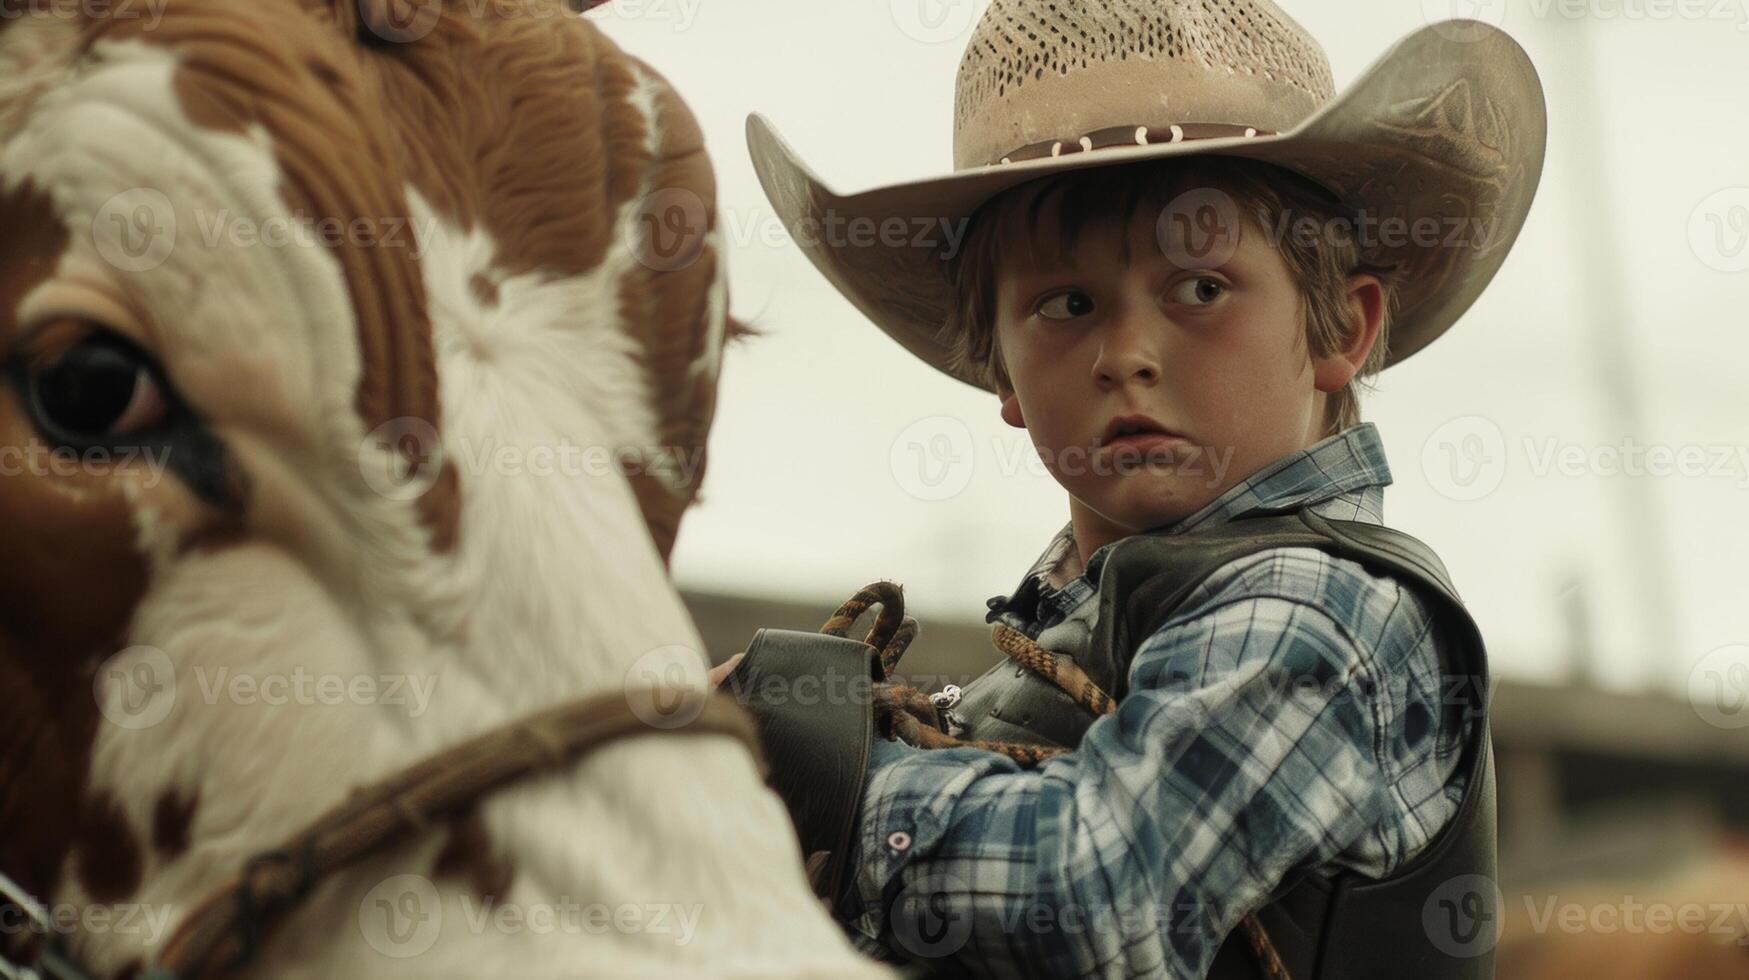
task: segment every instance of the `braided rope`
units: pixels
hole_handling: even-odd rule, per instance
[[[1290,975],[1273,944],[1254,912],[1245,914],[1240,924],[1243,930],[1262,971],[1269,980],[1291,980]]]
[[[847,637],[851,627],[870,607],[879,604],[880,610],[875,621],[862,641],[879,651],[884,674],[890,677],[903,653],[919,630],[915,620],[905,615],[901,585],[890,581],[881,580],[865,586],[839,607],[821,628],[820,632],[839,637]]]
[[[1087,711],[1097,717],[1112,713],[1116,703],[1071,658],[1046,650],[1025,634],[1003,623],[996,623],[992,630],[994,646],[1012,659],[1062,689]]]
[[[763,751],[752,716],[725,695],[706,695],[690,690],[680,692],[694,710],[685,726],[659,729],[637,712],[622,692],[605,693],[566,703],[472,737],[348,794],[340,803],[276,847],[257,854],[199,898],[146,967],[144,976],[158,980],[189,980],[236,975],[256,953],[258,939],[296,910],[324,878],[402,843],[507,786],[570,764],[605,746],[645,735],[727,735],[741,742],[763,768]]]

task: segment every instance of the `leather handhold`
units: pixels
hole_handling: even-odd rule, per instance
[[[874,728],[874,687],[883,675],[876,650],[863,642],[826,634],[762,628],[748,645],[745,656],[720,686],[753,714],[770,774],[769,783],[788,809],[815,889],[831,905],[842,891],[858,818]]]

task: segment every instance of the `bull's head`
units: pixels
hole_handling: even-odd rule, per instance
[[[563,699],[618,686],[656,650],[699,663],[698,639],[666,575],[665,558],[700,478],[727,318],[711,170],[696,123],[659,76],[553,0],[453,3],[358,0],[119,0],[93,8],[0,1],[0,444],[0,867],[38,895],[79,905],[135,903],[168,919],[238,861],[366,783],[463,737]],[[445,829],[331,889],[329,909],[280,935],[275,975],[385,972],[392,958],[361,965],[355,916],[370,887],[398,869],[427,875],[444,893],[611,895],[639,883],[629,901],[684,901],[703,884],[679,885],[653,841],[713,854],[712,831],[734,833],[721,880],[751,874],[794,917],[768,943],[795,947],[799,928],[818,962],[841,961],[844,947],[808,897],[781,810],[739,747],[708,738],[688,748],[633,745],[496,801],[464,829]],[[103,970],[126,970],[163,937],[145,930],[81,939],[81,951]],[[758,917],[717,909],[742,950],[761,944]],[[545,963],[576,956],[549,939]],[[535,962],[493,947],[499,964]]]

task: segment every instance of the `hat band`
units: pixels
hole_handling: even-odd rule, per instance
[[[1070,153],[1115,147],[1184,142],[1188,140],[1275,135],[1275,131],[1237,124],[1221,123],[1184,123],[1161,128],[1142,126],[1105,128],[1085,135],[1074,141],[1042,141],[1026,145],[1005,155],[999,160],[1000,164],[1059,156]]]

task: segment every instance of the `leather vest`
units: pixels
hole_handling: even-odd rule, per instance
[[[1480,633],[1459,599],[1438,556],[1413,537],[1379,525],[1327,519],[1304,510],[1264,512],[1183,535],[1140,533],[1113,543],[1099,572],[1097,621],[1077,664],[1117,700],[1126,694],[1129,666],[1138,646],[1166,620],[1199,584],[1224,565],[1256,552],[1283,547],[1311,547],[1361,564],[1371,573],[1395,579],[1425,602],[1446,652],[1444,697],[1464,696],[1475,718],[1458,764],[1468,775],[1456,815],[1413,859],[1384,879],[1372,879],[1338,866],[1302,873],[1283,881],[1256,913],[1293,980],[1473,980],[1493,977],[1493,950],[1498,931],[1495,782],[1487,718],[1488,668]],[[1005,660],[965,687],[957,710],[965,727],[960,737],[1076,746],[1094,719],[1062,690]],[[1264,977],[1243,935],[1236,928],[1219,949],[1208,976],[1217,980]]]

